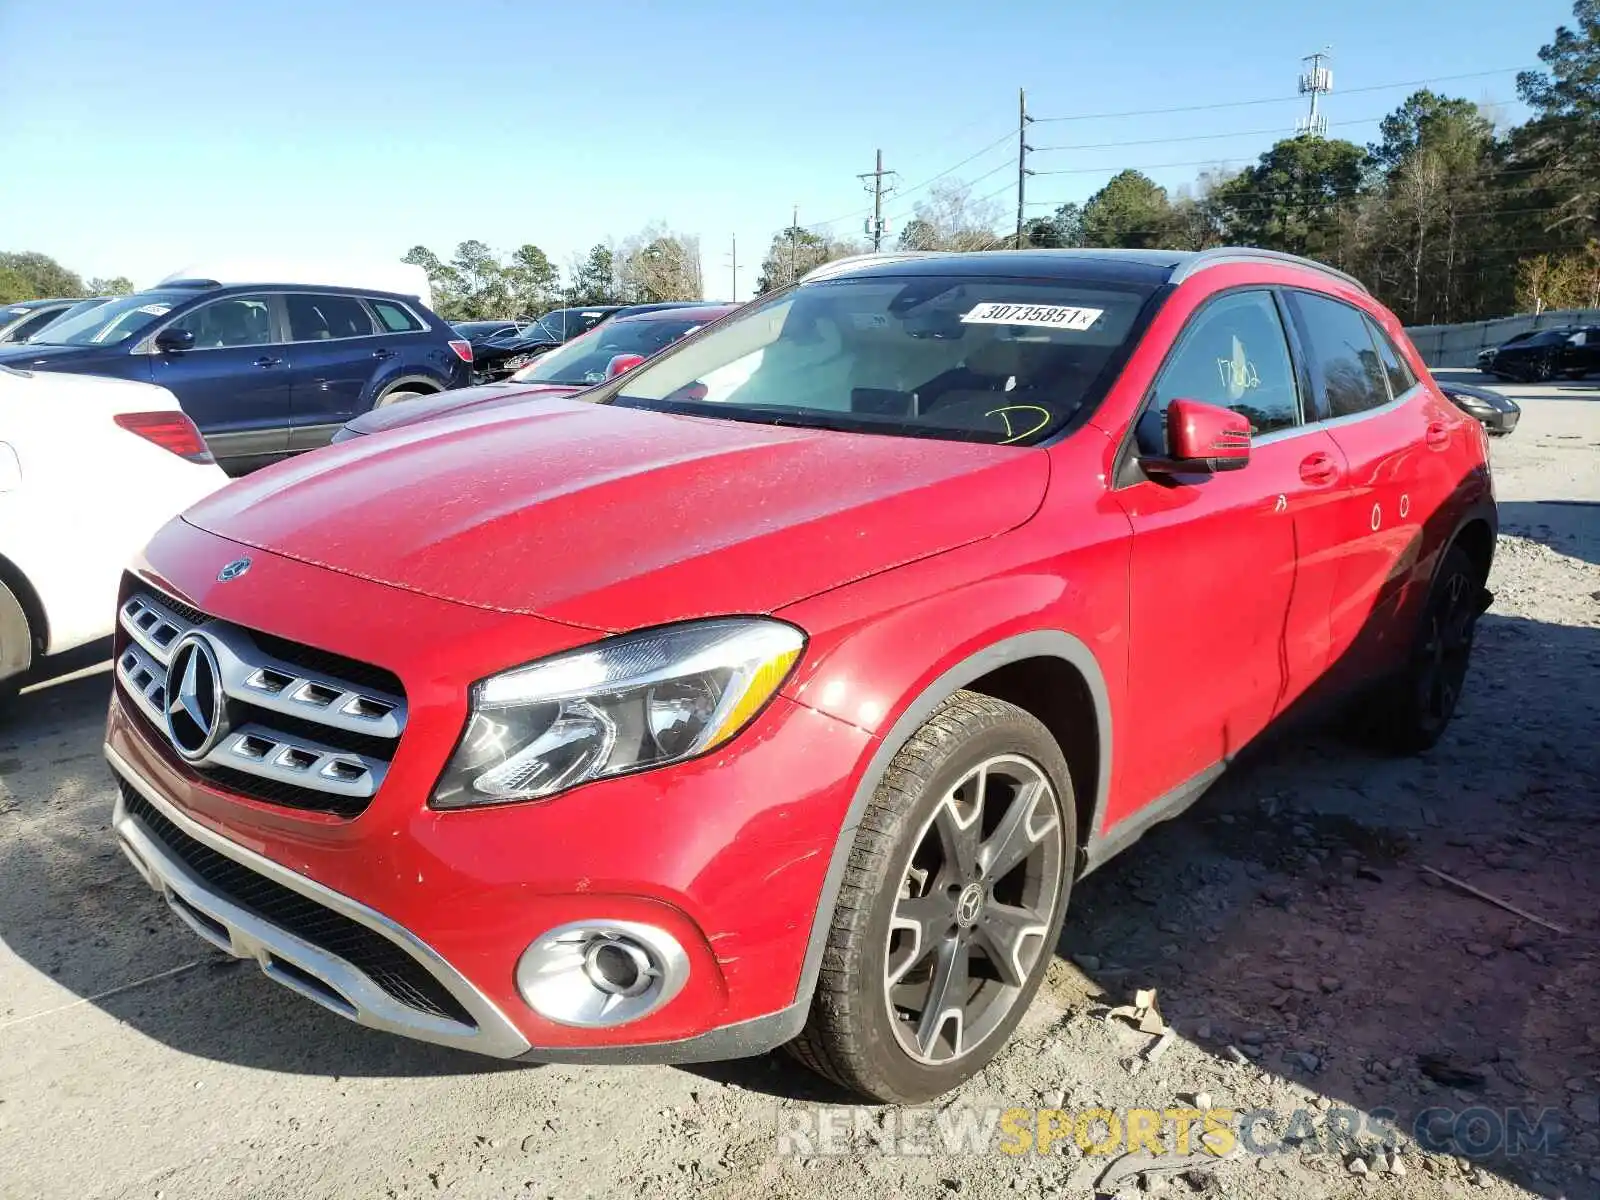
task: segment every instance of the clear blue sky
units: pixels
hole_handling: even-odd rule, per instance
[[[1129,118],[1056,121],[1032,128],[1034,146],[1104,146],[1036,154],[1035,177],[1031,198],[1081,201],[1123,165],[1139,166],[1169,188],[1194,178],[1197,161],[1244,164],[1292,126],[1304,105],[1293,97],[1301,56],[1331,44],[1336,88],[1326,104],[1332,135],[1370,141],[1377,120],[1411,89],[1354,90],[1399,81],[1496,71],[1435,86],[1520,116],[1509,68],[1537,65],[1536,51],[1571,14],[1568,0],[1329,0],[1321,5],[1260,0],[1087,4],[1034,0],[995,4],[884,0],[693,0],[529,3],[525,0],[254,0],[219,3],[0,0],[0,249],[43,250],[86,276],[126,274],[141,286],[197,257],[234,252],[398,256],[419,242],[443,254],[468,237],[505,251],[531,240],[563,268],[574,253],[657,220],[701,237],[708,292],[727,297],[729,238],[739,238],[738,298],[749,296],[761,254],[798,203],[802,225],[848,214],[833,230],[858,234],[867,200],[857,179],[879,146],[908,189],[1015,130],[1019,85],[1040,118],[1286,97],[1280,102]],[[1014,136],[953,173],[1014,210]],[[905,191],[887,204],[897,228],[923,191]]]

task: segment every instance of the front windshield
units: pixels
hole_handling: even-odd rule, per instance
[[[50,335],[51,330],[91,310],[99,307],[105,301],[99,298],[82,301],[65,310],[38,332],[27,339],[31,343],[49,343],[53,340]]]
[[[690,318],[626,320],[607,323],[546,354],[511,377],[513,381],[584,385],[602,382],[606,377],[606,369],[613,357],[622,354],[638,354],[646,358],[714,318]]]
[[[807,284],[743,311],[683,349],[633,369],[613,402],[630,406],[749,421],[1023,445],[1047,438],[1100,396],[1116,373],[1153,287],[1116,282],[918,275],[899,278],[839,278]]]
[[[148,291],[114,299],[71,317],[54,322],[32,340],[39,343],[57,345],[95,346],[118,344],[138,334],[178,305],[194,297],[196,292],[183,290]]]

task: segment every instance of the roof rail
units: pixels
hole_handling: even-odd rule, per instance
[[[1369,294],[1369,289],[1358,279],[1342,271],[1312,259],[1272,250],[1244,247],[1221,247],[1199,252],[1178,266],[1168,281],[1176,285],[1207,268],[1236,263],[1260,262],[1303,267],[1337,279]]]

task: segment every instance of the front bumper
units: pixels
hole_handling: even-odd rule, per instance
[[[210,581],[240,547],[186,526],[159,535],[140,574],[151,585],[221,619],[389,668],[404,681],[411,715],[388,773],[367,808],[354,818],[293,809],[230,792],[184,763],[117,684],[107,728],[107,757],[126,790],[116,813],[116,834],[144,876],[199,935],[332,1011],[374,1028],[500,1057],[553,1061],[693,1061],[759,1053],[793,1037],[806,1017],[801,974],[828,864],[858,775],[874,747],[869,734],[781,696],[727,748],[699,761],[588,785],[547,801],[444,813],[427,807],[432,787],[464,724],[467,682],[488,672],[599,636],[546,622],[450,605],[258,551],[246,580],[218,587]],[[554,928],[586,922],[646,925],[667,933],[684,952],[688,976],[671,1000],[637,1019],[598,1029],[551,1019],[531,1007],[516,978],[523,952]],[[228,864],[226,877],[200,870],[174,843],[186,837]],[[281,911],[259,900],[257,878],[291,895]],[[373,937],[406,962],[373,971]],[[434,994],[431,1006],[403,1003],[417,990]],[[344,941],[323,936],[328,919],[345,929]],[[334,917],[299,912],[307,900]],[[396,989],[389,974],[413,974]]]
[[[121,785],[111,822],[122,850],[142,876],[196,934],[233,957],[256,961],[267,976],[340,1015],[375,1029],[504,1058],[518,1057],[530,1048],[523,1034],[482,994],[419,939],[366,906],[288,870],[274,861],[228,841],[187,817],[109,745],[106,756]],[[257,910],[262,907],[284,909],[280,891],[302,898],[391,942],[456,1001],[435,1013],[402,1001],[355,964],[329,949],[324,938],[301,936]],[[216,855],[259,878],[250,884],[253,906],[218,880],[239,872],[214,870]],[[278,903],[261,903],[269,889]],[[214,868],[201,874],[208,861]]]

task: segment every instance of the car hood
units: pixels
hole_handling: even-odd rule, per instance
[[[1049,455],[1037,449],[779,427],[555,399],[512,411],[465,413],[380,437],[355,439],[247,476],[184,514],[189,523],[237,542],[340,572],[466,605],[529,614],[610,632],[708,615],[769,612],[825,590],[1015,528],[1037,511],[1048,481]]]
[[[369,410],[347,422],[345,428],[357,434],[370,434],[408,426],[444,415],[490,406],[497,407],[526,398],[564,396],[582,389],[578,385],[531,384],[503,381],[494,383],[449,391]]]
[[[48,367],[59,361],[92,357],[100,357],[108,347],[15,343],[11,344],[0,344],[0,360],[18,369],[26,369],[34,365]]]

